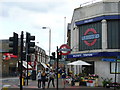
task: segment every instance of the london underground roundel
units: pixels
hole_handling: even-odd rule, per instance
[[[88,28],[84,34],[84,36],[82,36],[82,39],[86,45],[91,46],[95,44],[97,40],[100,36],[96,31],[95,29],[91,28],[89,28],[89,30]],[[90,34],[91,33],[93,34]],[[91,40],[91,41],[90,42],[90,40]]]
[[[61,45],[59,50],[61,51],[62,55],[68,55],[71,51],[70,47],[66,44],[62,44],[64,45]]]

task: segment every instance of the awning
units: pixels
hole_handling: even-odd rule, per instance
[[[23,61],[23,67],[27,69],[27,62],[25,61]],[[28,69],[32,69],[32,66],[28,64]],[[18,64],[17,62],[17,66],[18,68]],[[21,63],[20,60],[19,62]]]
[[[46,64],[41,62],[41,64],[44,68],[48,68]]]
[[[27,67],[27,62],[25,61],[23,61],[23,65],[26,69]],[[32,69],[31,65],[28,64],[28,69]]]
[[[4,53],[3,55],[3,59],[6,60],[10,60],[12,58],[18,58],[18,56],[14,55],[11,53]]]

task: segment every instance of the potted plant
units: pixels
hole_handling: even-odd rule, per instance
[[[110,78],[105,78],[105,79],[102,77],[101,77],[103,81],[102,80],[103,87],[105,87],[109,88],[109,84],[112,83],[112,78],[108,79]]]

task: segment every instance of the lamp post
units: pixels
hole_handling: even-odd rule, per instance
[[[50,59],[51,47],[51,31],[50,27],[42,27],[42,29],[49,29],[49,57]]]

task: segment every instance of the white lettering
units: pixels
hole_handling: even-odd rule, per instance
[[[82,40],[86,40],[95,39],[99,38],[101,36],[98,34],[92,34],[94,35],[90,35],[82,36]]]
[[[83,56],[92,56],[92,54],[83,54]]]
[[[82,55],[80,54],[76,55],[73,55],[73,57],[80,57]]]

